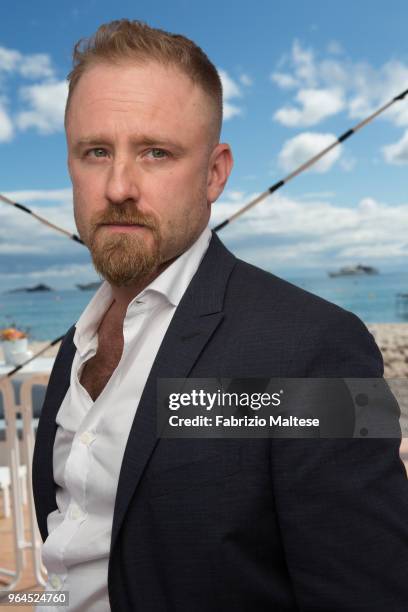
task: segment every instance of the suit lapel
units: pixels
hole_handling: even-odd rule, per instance
[[[197,271],[178,306],[163,340],[146,383],[129,435],[120,472],[113,521],[111,547],[113,548],[130,501],[139,483],[144,470],[157,442],[157,378],[184,378],[188,376],[196,361],[223,318],[223,301],[228,279],[237,259],[225,248],[214,233],[209,247]]]
[[[52,371],[41,414],[36,435],[33,459],[33,472],[32,476],[34,496],[39,527],[43,541],[48,536],[47,524],[47,515],[57,508],[55,493],[55,484],[53,474],[53,448],[57,428],[56,421],[57,414],[70,384],[70,376],[72,364],[76,349],[73,340],[75,325],[67,333],[61,346]]]

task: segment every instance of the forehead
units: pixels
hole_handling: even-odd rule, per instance
[[[161,65],[155,62],[144,63],[140,65],[131,62],[118,64],[97,64],[86,69],[77,83],[71,98],[67,119],[67,133],[74,136],[85,131],[106,129],[144,132],[157,130],[161,133],[165,132],[169,135],[184,136],[188,139],[196,138],[200,133],[204,137],[211,121],[211,103],[207,94],[185,74],[175,67]]]

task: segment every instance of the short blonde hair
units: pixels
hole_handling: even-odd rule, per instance
[[[81,39],[75,44],[73,54],[73,68],[68,76],[69,88],[65,112],[65,122],[73,92],[80,78],[89,67],[99,63],[119,63],[124,60],[140,62],[155,61],[164,65],[171,65],[177,67],[195,83],[199,85],[212,101],[214,110],[214,124],[216,128],[217,139],[219,139],[222,121],[222,86],[220,77],[215,67],[201,48],[188,38],[178,34],[173,34],[160,29],[153,28],[140,21],[134,20],[121,19],[102,24],[91,37]]]

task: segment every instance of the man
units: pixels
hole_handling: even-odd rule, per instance
[[[100,27],[93,38],[76,46],[66,113],[69,170],[73,182],[75,217],[80,235],[91,252],[95,267],[106,280],[62,344],[50,380],[38,430],[34,458],[33,483],[39,525],[44,542],[43,559],[49,575],[47,590],[69,590],[71,610],[133,612],[246,610],[255,611],[336,610],[406,611],[408,498],[405,473],[398,454],[399,440],[314,440],[166,439],[157,437],[156,408],[157,381],[161,378],[258,377],[381,377],[383,360],[371,336],[358,318],[263,271],[236,259],[208,229],[211,205],[220,196],[233,165],[229,145],[219,143],[222,109],[221,85],[215,68],[194,42],[123,19]]]

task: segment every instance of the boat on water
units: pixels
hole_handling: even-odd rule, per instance
[[[93,290],[97,289],[101,286],[102,282],[103,281],[94,281],[96,282],[92,282],[83,284],[76,284],[77,287],[81,290]]]
[[[37,292],[47,292],[52,291],[52,288],[47,285],[41,283],[31,287],[23,287],[10,290],[8,293],[15,293],[30,292],[28,293]]]
[[[379,272],[378,268],[366,265],[358,264],[351,266],[345,266],[336,271],[329,271],[328,273],[329,277],[335,278],[333,277],[351,276],[374,275],[378,274]]]

